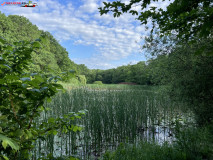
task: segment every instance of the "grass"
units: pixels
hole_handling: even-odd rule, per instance
[[[172,103],[168,97],[162,92],[160,87],[120,85],[96,85],[76,86],[68,84],[62,84],[67,88],[67,92],[58,94],[54,97],[52,102],[45,105],[52,110],[43,115],[44,120],[52,116],[57,117],[69,112],[76,112],[82,109],[87,109],[88,112],[85,118],[75,123],[78,123],[84,125],[84,131],[76,133],[59,134],[58,136],[51,136],[45,141],[41,141],[36,144],[40,148],[35,153],[39,156],[51,154],[55,156],[75,156],[81,159],[96,158],[104,154],[108,150],[115,150],[119,144],[123,142],[127,143],[136,144],[141,140],[157,142],[158,143],[163,143],[167,140],[169,144],[173,139],[172,135],[175,127],[175,123],[177,120],[184,124],[189,124],[193,122],[193,117],[191,113],[187,111],[182,111],[183,107],[177,103]]]
[[[102,159],[105,160],[186,160],[187,158],[186,153],[181,151],[179,151],[172,146],[167,143],[162,144],[164,145],[159,145],[155,143],[151,142],[142,142],[137,145],[133,144],[134,145],[126,144],[120,144],[116,151],[112,152],[106,152]]]

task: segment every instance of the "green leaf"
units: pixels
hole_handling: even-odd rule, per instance
[[[5,82],[5,80],[1,79],[0,80],[0,84],[4,84]]]
[[[33,48],[40,48],[41,46],[41,45],[38,41],[34,41],[36,42],[33,42]]]
[[[23,130],[19,129],[15,132],[15,135],[20,138],[22,137],[24,133]]]
[[[10,80],[8,79],[13,80],[18,80],[19,78],[17,76],[13,75],[7,75],[6,74],[5,79]]]
[[[5,150],[7,148],[8,142],[7,140],[3,140],[2,145],[4,148]]]
[[[37,134],[39,133],[35,130],[32,130],[32,134],[35,136],[39,135]]]
[[[36,80],[40,82],[44,82],[44,78],[43,80],[42,76],[38,75],[34,75]]]
[[[3,44],[7,43],[6,42],[3,38],[0,38],[0,42]]]
[[[59,89],[63,89],[63,86],[60,84],[52,84],[53,86]]]
[[[78,126],[70,125],[72,126],[68,127],[68,129],[74,131],[75,132],[83,130],[82,129],[82,127]]]
[[[26,133],[30,139],[31,138],[33,137],[32,133],[28,130],[27,129]]]
[[[9,158],[7,158],[7,157],[3,155],[3,157],[5,160],[9,160]]]
[[[8,137],[2,134],[0,134],[0,139],[2,142],[3,140],[2,145],[6,150],[7,145],[8,145],[13,149],[17,151],[18,149],[19,151],[19,146],[15,141]]]
[[[0,68],[12,69],[11,68],[11,67],[5,64],[0,64]]]
[[[46,100],[47,102],[51,102],[53,100],[51,98],[47,98]]]
[[[85,109],[86,110],[81,110],[77,112],[84,115],[87,114],[85,113],[89,111]]]
[[[55,123],[55,119],[51,117],[51,118],[48,119],[48,123]]]
[[[56,131],[58,130],[54,130],[52,131],[53,135],[57,135],[58,132]]]

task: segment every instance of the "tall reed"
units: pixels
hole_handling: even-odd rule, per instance
[[[57,136],[49,136],[44,143],[40,141],[35,145],[39,146],[38,153],[45,151],[44,155],[52,154],[56,156],[61,156],[65,155],[69,156],[73,155],[77,155],[86,160],[91,155],[96,157],[103,153],[109,149],[114,149],[122,142],[136,143],[140,140],[162,142],[172,140],[172,132],[176,120],[184,119],[185,122],[189,122],[193,120],[192,118],[188,117],[181,112],[181,107],[179,104],[171,102],[168,96],[160,93],[158,88],[143,86],[102,86],[98,86],[88,85],[90,86],[78,87],[74,87],[66,92],[57,94],[53,99],[51,103],[47,103],[46,106],[52,109],[43,115],[42,119],[46,120],[50,117],[58,117],[69,112],[76,112],[82,109],[87,109],[88,111],[86,117],[81,120],[75,122],[84,125],[84,131],[76,133],[70,132],[66,134],[59,133]],[[186,114],[190,114],[187,111]]]

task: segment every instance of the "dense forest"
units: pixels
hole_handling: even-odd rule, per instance
[[[146,9],[154,1],[132,0],[128,4],[120,1],[106,2],[98,9],[101,15],[111,13],[116,18],[125,13],[131,14],[144,25],[152,22],[149,36],[144,39],[144,43],[141,48],[148,58],[147,61],[141,61],[133,65],[126,65],[106,70],[94,69],[89,69],[83,64],[76,64],[68,58],[68,53],[52,35],[48,32],[40,30],[25,17],[16,15],[6,15],[0,12],[0,152],[0,159],[19,159],[23,160],[36,159],[53,160],[86,159],[123,160],[139,159],[204,160],[211,160],[213,156],[213,45],[213,3],[209,0],[192,1],[175,0],[169,4],[166,11],[161,8],[153,7]],[[134,10],[136,4],[141,6],[141,11]],[[136,85],[119,85],[124,82]]]

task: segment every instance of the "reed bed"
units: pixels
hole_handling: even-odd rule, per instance
[[[172,103],[168,96],[159,92],[159,88],[153,88],[145,86],[128,86],[124,85],[114,86],[101,86],[88,85],[90,86],[78,87],[73,87],[66,92],[57,94],[53,99],[51,103],[47,103],[46,106],[52,109],[44,113],[41,119],[46,120],[50,117],[59,117],[69,112],[76,112],[83,109],[87,109],[88,112],[84,118],[75,122],[84,126],[84,130],[76,133],[72,132],[65,134],[59,133],[57,136],[51,135],[44,141],[39,141],[36,143],[37,149],[33,154],[39,156],[51,154],[55,156],[75,156],[81,159],[97,158],[107,150],[113,150],[122,142],[126,142],[136,144],[140,141],[153,141],[159,143],[167,141],[170,142],[174,139],[173,132],[175,125],[175,121],[180,121],[181,123],[188,124],[193,122],[193,117],[191,113],[187,111],[183,111],[182,105],[178,103]]]

